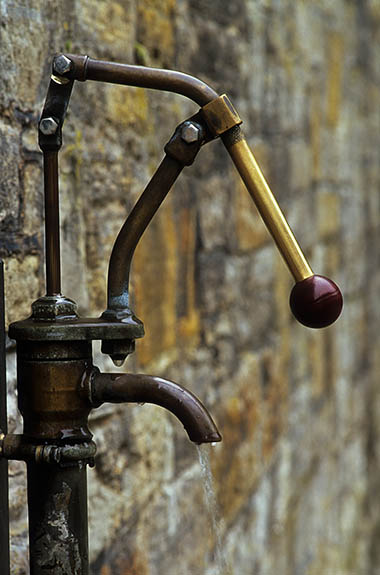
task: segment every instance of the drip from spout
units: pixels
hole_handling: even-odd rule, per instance
[[[198,444],[218,442],[222,440],[215,424],[207,410],[194,394],[174,382],[158,377],[141,374],[114,374],[97,372],[92,375],[90,396],[92,405],[98,408],[103,402],[120,403],[126,402],[139,403],[151,403],[166,408],[181,421],[191,441]]]

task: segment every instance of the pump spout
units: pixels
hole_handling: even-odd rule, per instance
[[[98,407],[105,402],[116,403],[130,402],[135,403],[151,403],[166,408],[181,421],[191,441],[197,444],[218,442],[222,439],[211,416],[207,410],[195,395],[175,382],[158,377],[142,374],[133,374],[105,373],[93,372],[89,380],[90,392],[90,400],[93,407]]]

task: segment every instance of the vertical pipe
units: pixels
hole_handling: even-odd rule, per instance
[[[58,151],[44,151],[44,178],[45,200],[45,237],[46,279],[46,291],[47,295],[57,295],[61,293],[60,247],[59,203],[58,176]]]
[[[88,555],[87,483],[86,466],[84,462],[68,467],[63,467],[53,464],[44,464],[31,462],[27,464],[28,486],[29,537],[30,549],[30,575],[89,575]]]
[[[9,540],[9,513],[8,490],[8,461],[0,457],[0,564],[0,575],[8,575],[10,571]],[[0,433],[7,434],[7,412],[6,403],[7,399],[6,376],[5,339],[5,317],[4,294],[4,268],[3,263],[0,259]]]

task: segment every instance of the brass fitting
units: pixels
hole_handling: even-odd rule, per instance
[[[203,115],[210,130],[215,136],[219,136],[234,127],[240,125],[242,121],[227,95],[223,94],[202,107],[202,111]]]

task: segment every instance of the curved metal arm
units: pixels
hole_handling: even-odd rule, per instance
[[[177,178],[183,169],[183,165],[166,155],[129,215],[119,233],[114,244],[109,264],[108,277],[108,307],[102,317],[111,317],[119,319],[125,315],[129,316],[129,277],[132,258],[136,247],[141,237]]]
[[[175,382],[158,377],[141,374],[124,374],[94,373],[90,382],[90,399],[93,407],[99,407],[103,402],[120,403],[128,402],[137,403],[151,403],[165,408],[175,415],[182,423],[191,441],[197,443],[208,443],[221,441],[221,437],[209,413],[196,396]]]
[[[197,114],[179,125],[165,148],[166,155],[138,200],[124,223],[118,235],[114,244],[109,264],[108,277],[108,295],[107,310],[103,313],[103,317],[113,319],[121,319],[130,315],[129,304],[129,275],[132,258],[137,245],[147,227],[185,166],[191,165],[203,144],[213,139],[201,115]],[[191,127],[197,139],[192,142],[186,142],[183,138],[183,131]]]
[[[115,241],[110,259],[108,273],[107,300],[107,308],[101,316],[105,321],[126,321],[134,315],[129,306],[129,277],[131,264],[135,249],[144,232],[184,167],[192,164],[202,145],[214,139],[200,112],[180,124],[175,131],[165,148],[166,155],[124,223]],[[130,351],[125,341],[102,339],[102,352],[109,355],[116,365],[121,365]]]
[[[201,107],[219,96],[212,88],[202,81],[192,76],[176,71],[102,61],[85,56],[66,54],[65,56],[74,64],[65,76],[71,79],[76,79],[80,81],[91,80],[140,87],[172,92],[182,95],[192,100]]]

